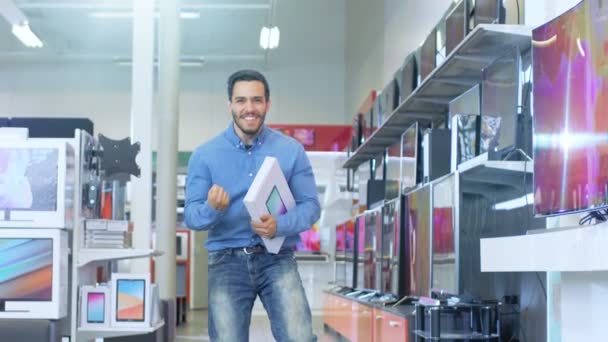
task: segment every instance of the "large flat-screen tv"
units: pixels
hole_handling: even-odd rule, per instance
[[[57,229],[6,229],[0,229],[0,318],[29,319],[58,319],[67,315],[67,268],[68,260],[67,232]]]
[[[520,53],[517,47],[510,48],[500,57],[494,61],[482,71],[481,95],[481,110],[482,114],[480,144],[480,153],[486,152],[503,154],[508,152],[516,147],[518,134],[517,125],[517,115],[521,92],[520,75]]]
[[[416,88],[418,85],[418,65],[416,59],[416,53],[414,52],[406,56],[406,57],[400,70],[400,77],[397,78],[399,85],[399,103],[405,101]]]
[[[382,213],[383,217],[382,222],[381,251],[381,277],[380,281],[381,285],[379,290],[383,293],[389,293],[399,297],[399,274],[400,252],[401,250],[400,245],[401,231],[400,233],[401,219],[400,215],[401,211],[400,199],[396,199],[385,203]]]
[[[608,75],[605,70],[608,57],[608,6],[600,0],[585,0],[553,20],[533,30],[533,67],[534,85],[533,89],[534,131],[533,151],[534,157],[534,207],[536,215],[552,215],[600,208],[608,205],[607,191],[608,183],[608,117],[605,112],[608,107]]]
[[[432,189],[433,194],[432,223],[432,283],[431,290],[437,292],[458,295],[458,285],[455,237],[455,185],[456,177],[452,174],[434,182]]]
[[[401,148],[401,144],[402,143],[398,142],[390,146],[386,150],[384,160],[384,164],[385,175],[384,179],[385,183],[385,200],[391,200],[396,198],[401,194],[400,188]]]
[[[355,220],[354,242],[353,246],[354,254],[354,264],[352,268],[353,288],[364,288],[365,248],[366,215],[365,213],[364,213],[357,216]],[[348,256],[348,249],[347,251],[347,258]]]
[[[71,228],[73,223],[73,213],[74,171],[75,165],[73,148],[60,139],[32,139],[24,141],[16,141],[8,140],[0,142],[0,227],[28,228]]]
[[[376,209],[367,211],[365,213],[365,228],[363,234],[363,289],[372,290],[379,290],[378,268],[380,251],[378,249],[379,242],[377,240],[378,233],[381,227],[380,226],[382,218],[381,207]]]
[[[408,235],[407,240],[410,264],[409,267],[409,295],[416,296],[429,296],[431,284],[431,200],[431,186],[427,184],[407,194],[407,208],[406,219],[408,227]]]
[[[465,37],[467,33],[467,29],[468,17],[469,17],[465,11],[465,1],[469,0],[460,0],[452,10],[446,17],[446,56],[448,56],[454,49]]]
[[[295,247],[295,251],[300,253],[304,252],[313,253],[317,253],[321,251],[321,241],[319,227],[319,222],[317,222],[309,229],[300,233],[300,239]]]
[[[428,35],[420,48],[420,79],[421,83],[430,73],[432,73],[436,66],[437,43],[437,39],[436,28],[432,28],[434,29]]]
[[[400,178],[400,186],[401,194],[404,194],[421,182],[423,174],[422,169],[422,155],[420,150],[421,136],[418,121],[409,127],[402,135],[401,139]]]

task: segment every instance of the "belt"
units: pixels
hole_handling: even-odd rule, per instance
[[[257,254],[266,253],[267,251],[264,245],[257,245],[255,246],[246,247],[238,248],[233,248],[233,250],[238,251],[242,251],[246,254]]]

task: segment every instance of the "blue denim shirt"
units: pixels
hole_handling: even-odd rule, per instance
[[[266,155],[275,157],[278,161],[296,201],[296,207],[277,218],[277,236],[286,236],[284,247],[290,248],[295,246],[300,239],[299,233],[308,229],[319,219],[320,210],[315,181],[311,166],[303,147],[295,140],[265,126],[253,145],[248,151],[235,132],[232,122],[225,131],[197,148],[192,155],[189,162],[186,189],[186,199],[184,216],[187,227],[196,230],[209,230],[209,235],[205,245],[210,252],[226,248],[251,246],[263,243],[261,238],[252,230],[250,217],[244,205],[243,200]],[[230,195],[230,206],[224,211],[218,211],[207,204],[208,191],[214,183],[220,186]]]

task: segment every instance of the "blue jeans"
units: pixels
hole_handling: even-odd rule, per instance
[[[257,254],[246,254],[243,250],[228,249],[209,253],[209,334],[211,341],[226,342],[247,342],[249,338],[249,329],[253,304],[258,294],[268,314],[273,335],[277,342],[315,342],[316,338],[312,331],[312,322],[310,310],[292,251],[282,251],[278,254],[261,253]]]

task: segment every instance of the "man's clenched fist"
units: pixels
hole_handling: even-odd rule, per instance
[[[227,208],[230,202],[229,195],[225,192],[223,188],[217,185],[213,185],[210,189],[208,193],[208,204],[214,209],[223,211]]]

